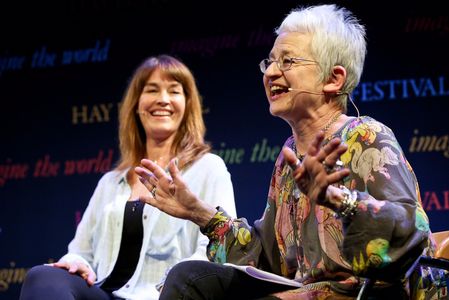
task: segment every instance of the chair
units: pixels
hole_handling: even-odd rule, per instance
[[[443,231],[441,232],[437,232],[432,234],[437,246],[437,250],[435,254],[435,258],[442,258],[448,260],[449,260],[449,231]]]
[[[426,266],[443,270],[445,270],[443,276],[446,277],[442,279],[443,285],[448,278],[449,266],[449,229],[448,231],[444,231],[433,233],[432,232],[432,236],[436,244],[436,251],[434,256],[432,257],[424,255],[421,255],[412,266],[406,274],[405,277],[408,278],[417,266]],[[371,289],[374,285],[375,279],[366,278],[363,283],[360,290],[356,300],[363,300],[369,298],[369,293]],[[444,299],[448,299],[446,294]]]

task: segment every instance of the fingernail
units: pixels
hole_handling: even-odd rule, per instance
[[[178,157],[175,157],[174,162],[177,167],[178,167],[179,163],[179,161]]]

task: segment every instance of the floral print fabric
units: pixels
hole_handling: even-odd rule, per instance
[[[309,296],[324,298],[330,295],[347,294],[359,285],[358,277],[374,277],[386,282],[397,282],[428,245],[429,221],[422,207],[417,180],[392,131],[386,126],[369,117],[351,119],[332,136],[326,139],[325,143],[338,136],[349,148],[340,158],[351,173],[341,183],[351,190],[358,191],[358,213],[350,219],[337,219],[331,209],[317,205],[297,190],[290,167],[286,164],[281,153],[276,161],[271,181],[266,208],[261,219],[251,226],[243,219],[232,219],[221,209],[202,231],[209,237],[208,256],[211,261],[222,263],[248,264],[305,283],[303,288],[285,293],[283,299],[305,299]],[[286,141],[285,146],[295,149],[294,140],[292,136]]]

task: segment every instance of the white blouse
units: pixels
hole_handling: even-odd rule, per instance
[[[159,293],[155,286],[165,279],[165,275],[172,266],[181,261],[190,260],[207,260],[206,253],[208,238],[201,234],[198,226],[192,222],[172,217],[149,205],[145,205],[142,217],[144,231],[143,242],[139,260],[134,274],[124,286],[114,292],[115,296],[127,299],[158,299]],[[122,171],[111,171],[105,174],[100,180],[77,228],[75,236],[68,246],[68,253],[62,257],[60,261],[82,261],[93,269],[97,276],[97,283],[101,283],[112,271],[117,259],[121,243],[121,238],[125,206],[131,194],[131,188],[126,179],[127,170]],[[222,206],[232,217],[236,216],[233,188],[230,175],[223,160],[215,154],[208,153],[182,172],[182,177],[191,191],[201,199],[215,206]]]

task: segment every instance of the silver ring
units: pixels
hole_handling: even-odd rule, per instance
[[[340,160],[337,160],[335,164],[334,169],[339,170],[344,167],[344,163]]]
[[[153,186],[152,190],[150,192],[152,195],[154,199],[156,195],[156,186]]]
[[[334,168],[326,163],[324,159],[322,162],[322,163],[325,169],[326,173],[332,173],[334,170]]]
[[[333,172],[341,170],[344,166],[344,164],[341,160],[337,160],[334,165],[333,167],[329,166],[323,159],[322,163],[325,169],[328,174],[333,173]]]

